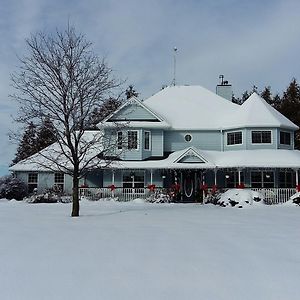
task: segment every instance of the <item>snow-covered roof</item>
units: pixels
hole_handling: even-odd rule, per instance
[[[160,114],[171,126],[174,130],[215,130],[245,127],[279,127],[288,128],[297,131],[298,127],[271,106],[263,99],[254,92],[242,105],[238,105],[231,102],[200,86],[172,86],[164,89],[144,101],[145,106],[148,106],[151,110]]]
[[[21,161],[14,165],[9,168],[10,171],[39,171],[43,172],[52,170],[53,171],[64,171],[72,169],[72,165],[71,161],[72,157],[70,150],[62,143],[60,144],[56,142],[47,147],[35,154]],[[96,131],[85,131],[81,139],[80,148],[85,155],[81,158],[81,165],[85,164],[88,161],[93,158],[102,151],[103,147],[102,139],[103,137],[103,131],[98,130]]]
[[[165,160],[143,161],[122,161],[112,164],[111,167],[123,169],[153,169],[157,168],[166,169],[197,169],[228,168],[300,168],[300,151],[296,150],[272,149],[245,150],[227,151],[207,151],[197,149],[193,147],[191,147],[171,153]],[[198,162],[188,163],[178,163],[184,154],[190,155],[190,150],[194,151],[198,155],[203,159],[203,162],[197,163]]]
[[[172,87],[167,87],[151,97],[145,100],[144,104],[149,107],[152,111],[157,112],[171,125],[173,129],[191,130],[204,129],[212,130],[213,129],[221,129],[225,117],[232,114],[239,109],[239,106],[200,86],[170,86]]]
[[[299,126],[297,126],[266,102],[262,97],[255,93],[253,93],[239,108],[238,112],[236,112],[229,117],[225,122],[223,127],[282,127],[297,130]]]
[[[142,128],[161,129],[166,129],[170,128],[170,126],[167,122],[163,121],[159,122],[137,121],[115,121],[113,122],[102,122],[97,125],[99,129],[100,128],[117,128],[121,129],[126,128]]]

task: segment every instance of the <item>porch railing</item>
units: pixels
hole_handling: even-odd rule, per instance
[[[79,188],[79,192],[80,198],[85,197],[91,200],[97,200],[105,198],[118,198],[119,201],[130,201],[139,198],[145,199],[150,196],[151,192],[148,188],[126,188],[118,187],[113,190],[107,187],[100,188]],[[268,205],[283,203],[289,200],[290,197],[296,192],[296,188],[251,188],[251,190],[256,191],[262,193],[265,199],[266,204],[270,204]]]
[[[118,188],[118,187],[112,190],[111,188],[104,187],[102,188],[79,188],[79,194],[80,198],[85,197],[89,199],[90,200],[97,200],[105,198],[118,198],[118,200],[123,201],[129,201],[133,200],[137,198],[143,198],[143,199],[147,198],[150,194],[150,192],[148,188]]]
[[[251,188],[251,190],[259,192],[263,195],[265,199],[265,203],[270,205],[274,204],[278,204],[287,202],[292,195],[296,193],[296,189],[294,188]]]

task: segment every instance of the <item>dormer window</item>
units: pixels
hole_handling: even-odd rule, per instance
[[[280,144],[285,145],[291,145],[291,133],[289,132],[280,131]]]

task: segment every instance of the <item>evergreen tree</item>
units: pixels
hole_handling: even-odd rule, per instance
[[[32,121],[27,127],[22,137],[16,153],[15,157],[12,162],[14,164],[22,160],[27,158],[32,155],[38,152],[36,145],[36,126]]]
[[[283,94],[278,110],[285,116],[298,126],[300,126],[300,87],[295,78],[293,78],[287,89]],[[297,131],[295,137],[295,145],[296,149],[300,149],[300,136],[299,131]]]
[[[39,151],[47,147],[57,141],[56,139],[55,132],[55,128],[51,120],[47,116],[42,122],[41,126],[39,127],[37,131],[36,144],[37,151]]]
[[[126,89],[125,93],[126,95],[126,99],[128,99],[132,97],[133,96],[138,97],[139,93],[135,91],[135,90],[133,85],[128,85],[130,86]]]
[[[273,106],[274,106],[274,100],[272,96],[271,89],[271,88],[272,87],[268,86],[266,87],[265,87],[263,91],[260,94],[261,97],[269,104]]]
[[[113,112],[121,105],[122,101],[118,99],[113,98],[109,98],[108,100],[103,103],[100,107],[94,109],[91,114],[87,123],[89,124],[87,125],[89,129],[96,129],[97,127],[96,125],[101,121],[107,117],[107,116]]]

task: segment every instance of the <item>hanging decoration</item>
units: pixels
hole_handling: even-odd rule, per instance
[[[110,188],[111,191],[114,191],[116,188],[114,184],[111,185],[107,187]]]
[[[154,192],[156,187],[156,185],[154,184],[150,184],[146,187],[151,191],[149,192]]]
[[[296,187],[297,192],[300,192],[300,185],[299,183]]]
[[[245,184],[243,182],[237,185],[238,190],[239,189],[244,189],[245,188]]]

